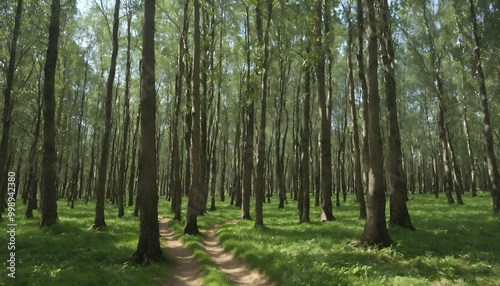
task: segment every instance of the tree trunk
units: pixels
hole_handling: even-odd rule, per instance
[[[493,213],[496,214],[500,213],[500,176],[497,165],[494,149],[493,133],[490,120],[488,101],[485,77],[482,66],[480,38],[478,32],[476,13],[474,2],[474,0],[469,0],[470,4],[470,11],[471,21],[473,25],[474,47],[474,53],[476,62],[477,76],[479,87],[479,92],[481,100],[483,115],[484,136],[486,145],[486,154],[488,170],[489,188],[492,196],[493,204]]]
[[[394,60],[394,49],[392,41],[392,32],[390,26],[390,12],[387,0],[377,0],[379,6],[382,7],[380,11],[381,23],[381,45],[384,76],[386,98],[387,118],[389,125],[389,146],[387,162],[387,184],[390,197],[390,223],[409,229],[414,230],[406,204],[407,186],[406,175],[403,168],[403,159],[397,107],[397,97]]]
[[[246,99],[247,104],[246,109],[246,133],[244,145],[244,154],[243,177],[242,203],[241,214],[241,219],[247,220],[251,220],[250,211],[250,201],[252,186],[253,156],[254,126],[254,101],[252,98],[252,94],[256,91],[253,85],[250,81],[250,74],[251,70],[250,65],[250,52],[249,13],[249,8],[247,5],[246,10],[246,23],[247,61],[247,67],[246,82],[247,86],[246,91]]]
[[[60,21],[60,10],[61,6],[59,0],[52,0],[50,21],[49,28],[49,37],[46,62],[44,69],[45,73],[44,82],[44,112],[43,110],[44,126],[42,172],[42,180],[43,184],[41,202],[41,220],[40,227],[49,227],[56,223],[57,217],[57,205],[56,200],[57,196],[56,185],[57,157],[55,139],[55,124],[54,120],[55,110],[55,76],[58,53],[58,45]]]
[[[262,24],[261,5],[263,5],[262,0],[259,0],[256,9],[256,27],[259,45],[263,49],[263,53],[260,64],[262,69],[261,86],[261,108],[258,143],[257,154],[256,178],[254,188],[256,202],[255,205],[255,227],[263,227],[263,207],[265,184],[265,157],[266,151],[265,140],[267,103],[268,83],[269,52],[268,48],[269,36],[269,32],[272,14],[272,0],[267,0],[267,22],[263,32]]]
[[[130,111],[129,113],[130,106],[129,101],[130,80],[131,58],[130,52],[131,46],[131,29],[132,13],[131,9],[128,5],[126,14],[127,18],[127,35],[126,58],[125,84],[124,99],[124,111],[123,136],[123,140],[120,158],[120,166],[119,179],[117,191],[118,209],[118,217],[120,218],[124,216],[124,204],[126,172],[125,167],[126,157],[126,153],[128,146],[129,129],[130,121]]]
[[[192,119],[191,134],[192,141],[191,144],[191,184],[188,203],[186,222],[184,230],[184,234],[189,234],[191,235],[199,233],[197,222],[197,216],[202,215],[205,207],[205,202],[202,187],[203,181],[201,181],[201,168],[203,167],[201,164],[201,141],[200,118],[201,114],[200,83],[200,61],[201,57],[200,53],[201,47],[200,24],[200,4],[199,0],[194,0],[194,50],[193,61],[192,80],[193,84],[192,95],[192,110],[191,115]]]
[[[2,213],[4,209],[4,205],[7,191],[6,185],[4,181],[6,177],[6,165],[10,135],[11,118],[13,106],[12,97],[11,95],[16,65],[17,39],[19,35],[21,15],[22,13],[22,6],[23,2],[22,0],[18,0],[16,10],[14,27],[10,49],[10,56],[7,71],[6,85],[4,91],[4,103],[2,121],[2,136],[0,144],[0,222],[2,219]]]
[[[315,5],[316,13],[316,23],[315,27],[317,40],[316,41],[316,45],[318,54],[318,58],[316,64],[316,71],[318,94],[318,100],[321,124],[320,139],[320,151],[321,155],[320,160],[320,184],[322,200],[321,205],[321,221],[330,221],[335,220],[332,210],[332,203],[331,199],[332,193],[332,181],[331,158],[331,124],[327,98],[325,88],[325,56],[323,49],[325,48],[322,42],[323,35],[322,30],[322,20],[324,16],[321,0],[317,0]]]
[[[366,219],[366,205],[363,188],[362,172],[361,167],[361,161],[360,146],[358,122],[357,112],[357,108],[355,100],[355,92],[353,72],[352,54],[353,42],[353,36],[352,25],[348,15],[349,24],[348,39],[348,72],[349,94],[349,101],[351,108],[351,113],[353,128],[352,126],[353,138],[354,174],[354,185],[355,191],[359,205],[359,218]],[[349,7],[349,15],[350,13],[350,5]]]
[[[311,89],[310,91],[311,75],[310,67],[304,66],[305,79],[304,80],[304,92],[305,96],[304,100],[303,119],[303,124],[301,138],[301,148],[300,177],[299,204],[299,223],[310,222],[310,199],[309,194],[310,185],[309,181],[310,175],[309,163],[310,159],[309,148],[309,141],[311,133],[310,128],[311,122],[310,105]]]
[[[138,165],[139,169],[138,183],[139,182],[138,192],[141,192],[140,201],[140,234],[137,248],[133,255],[133,259],[139,263],[146,265],[149,260],[157,261],[164,260],[160,244],[160,239],[158,217],[157,155],[156,134],[156,101],[155,78],[155,51],[154,42],[155,20],[155,0],[145,0],[144,7],[143,42],[142,56],[143,62],[142,75],[142,87],[143,91],[140,104],[143,111],[141,114],[141,146]]]
[[[111,119],[112,115],[113,86],[116,69],[116,62],[118,50],[118,34],[119,16],[120,0],[116,0],[114,10],[113,33],[112,38],[113,46],[111,58],[110,70],[107,81],[107,92],[105,104],[105,121],[104,132],[102,140],[101,158],[97,175],[98,176],[96,188],[96,201],[95,218],[91,229],[100,229],[106,227],[104,213],[105,193],[107,170],[109,151],[110,135],[112,127],[112,123]]]
[[[369,61],[368,66],[369,92],[369,144],[370,148],[369,171],[369,181],[367,197],[368,212],[364,230],[360,238],[355,244],[355,246],[369,245],[370,246],[386,247],[393,244],[386,227],[385,212],[385,204],[386,204],[384,187],[383,156],[382,143],[380,131],[380,108],[379,106],[380,100],[378,92],[378,81],[377,70],[378,66],[377,59],[377,40],[375,8],[374,0],[366,0],[366,4],[368,12],[368,23],[367,28]]]

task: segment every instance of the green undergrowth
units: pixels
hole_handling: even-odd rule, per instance
[[[6,220],[1,222],[0,253],[2,270],[0,280],[0,285],[120,285],[156,285],[155,279],[168,276],[168,268],[171,264],[171,260],[168,256],[166,263],[153,263],[148,267],[144,267],[131,262],[131,257],[137,246],[139,233],[139,219],[133,216],[133,207],[126,208],[125,216],[120,219],[116,218],[118,211],[116,206],[107,203],[105,213],[107,226],[106,230],[96,231],[89,229],[94,219],[95,202],[91,201],[87,204],[77,202],[74,209],[70,209],[62,199],[58,203],[58,211],[59,221],[53,227],[46,229],[39,229],[40,215],[39,211],[34,211],[34,218],[29,220],[24,217],[25,206],[18,202],[16,213],[16,268],[15,279],[7,277],[6,262],[10,251],[7,250]]]
[[[358,207],[353,197],[348,197],[348,201],[340,207],[334,208],[335,221],[321,223],[319,208],[311,207],[311,223],[298,224],[298,214],[295,207],[295,202],[286,205],[284,210],[278,210],[276,200],[269,205],[264,205],[264,222],[267,227],[255,230],[253,221],[240,221],[236,224],[226,224],[221,226],[218,235],[225,248],[245,260],[248,265],[261,270],[281,285],[499,285],[500,277],[500,219],[492,215],[490,194],[481,193],[477,198],[464,197],[465,206],[448,205],[444,198],[436,199],[432,196],[419,195],[411,196],[408,205],[412,220],[418,231],[411,231],[397,227],[391,227],[389,231],[392,238],[399,244],[395,247],[379,250],[372,248],[353,248],[348,245],[357,240],[363,230],[364,221],[357,218],[358,214]],[[239,218],[239,210],[229,206],[225,212],[227,217]]]

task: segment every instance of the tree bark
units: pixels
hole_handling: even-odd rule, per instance
[[[412,224],[406,203],[407,187],[406,175],[403,166],[403,159],[401,143],[401,138],[399,126],[397,102],[397,95],[395,75],[394,56],[394,49],[392,41],[392,33],[390,25],[390,12],[387,0],[377,0],[378,4],[381,8],[380,12],[381,24],[381,37],[380,41],[381,45],[384,76],[386,98],[387,118],[389,125],[389,146],[387,162],[387,184],[390,197],[390,223],[396,225],[413,230],[416,230]]]
[[[332,193],[332,181],[331,158],[331,125],[328,104],[325,87],[325,54],[323,50],[325,48],[322,42],[323,35],[322,31],[323,7],[321,0],[316,0],[315,6],[316,14],[316,23],[315,27],[316,35],[316,46],[317,50],[316,71],[318,94],[318,101],[321,125],[320,138],[320,150],[321,154],[320,161],[320,180],[321,196],[322,200],[321,205],[321,221],[331,221],[335,220],[332,210],[332,203],[331,199]]]
[[[199,0],[194,0],[194,47],[193,62],[192,79],[193,83],[192,96],[192,110],[191,115],[192,119],[191,134],[192,141],[191,144],[191,184],[188,203],[186,221],[184,230],[184,234],[198,234],[199,232],[197,221],[197,216],[202,215],[205,208],[205,202],[202,186],[203,182],[201,176],[201,152],[201,140],[200,119],[201,113],[200,78],[201,44],[200,27],[200,4]]]
[[[6,177],[6,166],[10,134],[11,118],[13,106],[12,98],[11,94],[12,90],[16,65],[17,39],[18,41],[23,0],[18,0],[16,10],[14,25],[14,27],[10,49],[10,56],[7,71],[6,85],[4,91],[4,104],[2,120],[2,137],[0,143],[0,221],[2,221],[2,213],[4,209],[4,205],[7,191],[6,185],[4,182]]]
[[[363,188],[363,183],[361,166],[361,162],[360,143],[358,123],[357,110],[355,99],[354,81],[353,70],[352,56],[353,36],[352,25],[348,15],[349,26],[348,33],[348,72],[349,94],[349,101],[351,108],[351,113],[353,128],[352,126],[353,138],[354,174],[354,185],[355,191],[359,205],[359,218],[366,219],[366,205]],[[350,5],[349,7],[349,15],[350,13]]]
[[[133,254],[134,261],[147,265],[149,260],[157,261],[164,260],[160,245],[160,239],[158,217],[158,192],[157,179],[158,169],[157,165],[156,126],[156,101],[155,78],[155,47],[154,42],[155,20],[155,0],[145,0],[144,7],[143,42],[142,56],[143,62],[142,75],[142,88],[143,90],[140,105],[143,112],[141,114],[141,146],[138,165],[139,169],[138,186],[138,192],[141,192],[140,201],[140,234],[137,249]]]
[[[57,196],[56,185],[57,157],[55,139],[55,91],[55,76],[58,53],[58,45],[60,22],[60,10],[61,6],[59,0],[52,0],[50,21],[49,28],[49,37],[46,61],[44,69],[45,73],[44,80],[44,89],[43,93],[44,101],[44,112],[43,110],[44,126],[42,172],[42,180],[43,184],[41,202],[41,220],[40,227],[49,227],[55,224],[57,217],[57,205],[56,200]]]
[[[106,227],[105,220],[104,210],[107,173],[107,169],[109,153],[110,138],[112,126],[112,111],[113,87],[116,69],[116,64],[118,49],[118,36],[119,16],[120,0],[116,0],[115,4],[113,25],[112,40],[113,45],[111,59],[110,70],[107,81],[107,92],[105,104],[105,121],[104,132],[102,140],[102,145],[100,162],[97,175],[98,177],[96,187],[96,201],[95,218],[91,229],[100,229]]]
[[[474,0],[469,0],[470,6],[470,15],[473,26],[474,46],[474,52],[477,72],[476,74],[479,86],[479,93],[481,101],[483,116],[484,135],[486,146],[486,154],[488,170],[489,188],[493,202],[493,213],[496,214],[500,213],[500,178],[494,150],[494,146],[493,133],[490,120],[488,100],[486,88],[486,84],[484,72],[482,66],[480,37],[478,31],[475,6],[474,4]]]
[[[368,39],[368,53],[369,57],[368,68],[369,90],[369,144],[370,148],[369,173],[369,181],[367,197],[368,210],[364,230],[360,238],[354,245],[359,246],[365,245],[381,247],[387,247],[393,244],[386,227],[385,212],[385,206],[386,202],[385,198],[383,164],[383,158],[382,141],[380,131],[380,119],[379,115],[380,111],[380,100],[378,92],[378,79],[377,70],[378,66],[377,57],[377,41],[375,5],[374,0],[366,0],[368,15],[367,35]]]

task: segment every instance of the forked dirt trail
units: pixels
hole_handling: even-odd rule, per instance
[[[198,286],[202,285],[202,273],[200,270],[192,252],[182,245],[181,242],[174,237],[174,232],[167,227],[169,219],[159,217],[160,234],[162,242],[166,244],[168,253],[175,259],[175,265],[170,269],[171,277],[160,279],[158,285],[177,286]]]
[[[217,224],[206,232],[206,237],[203,242],[203,246],[205,250],[218,267],[221,273],[222,273],[228,277],[230,281],[237,285],[245,285],[254,286],[258,285],[267,286],[275,286],[275,284],[270,282],[266,277],[259,272],[246,266],[244,262],[230,253],[226,252],[220,244],[215,234],[218,228]]]

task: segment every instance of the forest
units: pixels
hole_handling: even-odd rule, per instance
[[[499,1],[453,0],[174,0],[8,0],[0,2],[0,86],[2,90],[0,156],[0,254],[3,268],[0,285],[288,285],[498,285],[500,278],[500,175],[497,163],[500,145],[500,5]]]

